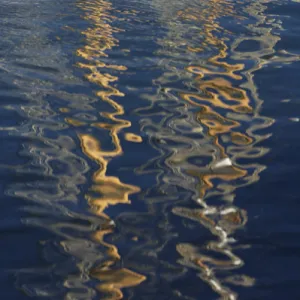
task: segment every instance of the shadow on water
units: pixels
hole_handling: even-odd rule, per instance
[[[133,1],[79,0],[75,3],[35,1],[4,3],[1,23],[3,34],[0,63],[1,81],[1,110],[4,117],[0,124],[1,134],[9,151],[3,151],[1,165],[5,195],[18,209],[13,226],[20,232],[33,228],[34,234],[16,235],[24,244],[27,263],[11,264],[7,269],[17,277],[16,286],[25,297],[57,299],[197,299],[203,296],[207,299],[235,299],[256,284],[256,278],[245,271],[248,251],[252,245],[239,240],[239,231],[245,230],[249,215],[242,201],[237,201],[237,191],[259,181],[261,172],[267,168],[260,160],[271,151],[265,142],[271,137],[274,119],[260,113],[263,103],[255,83],[255,74],[263,68],[272,65],[280,66],[298,61],[300,56],[276,48],[283,28],[279,18],[266,12],[269,1],[157,1]]]

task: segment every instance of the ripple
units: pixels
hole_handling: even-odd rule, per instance
[[[260,284],[249,266],[253,263],[247,254],[255,245],[255,239],[245,239],[248,224],[257,218],[240,192],[260,181],[260,173],[270,167],[264,162],[277,145],[265,142],[272,136],[275,120],[267,116],[262,108],[266,102],[261,91],[269,87],[256,83],[256,76],[269,66],[278,68],[299,61],[299,54],[278,47],[284,35],[283,16],[272,15],[267,8],[271,1],[171,1],[158,0],[146,1],[130,0],[126,2],[102,0],[51,3],[37,0],[24,3],[4,1],[0,15],[3,37],[0,47],[0,73],[1,115],[0,132],[4,148],[0,162],[4,194],[5,207],[9,211],[17,204],[14,218],[3,225],[14,243],[32,252],[20,266],[8,271],[16,272],[16,287],[28,297],[55,299],[128,299],[194,299],[205,298],[238,299]],[[290,121],[298,121],[295,115]]]

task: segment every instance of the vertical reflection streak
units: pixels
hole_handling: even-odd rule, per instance
[[[214,238],[199,247],[186,241],[177,243],[176,250],[181,257],[178,262],[188,270],[193,268],[199,272],[199,277],[224,299],[237,299],[238,295],[229,285],[253,286],[255,279],[243,274],[227,276],[225,271],[239,270],[244,264],[243,260],[234,253],[237,248],[246,248],[250,245],[242,245],[233,237],[236,230],[243,228],[247,222],[247,212],[234,205],[236,190],[259,180],[259,175],[266,167],[256,162],[257,159],[267,154],[269,150],[259,144],[269,138],[270,134],[257,133],[262,129],[266,130],[273,124],[274,120],[260,115],[261,100],[258,95],[253,78],[256,71],[272,61],[280,63],[298,60],[298,56],[287,54],[268,59],[262,57],[275,53],[275,46],[280,37],[273,35],[273,24],[266,23],[264,1],[242,3],[233,3],[229,1],[205,1],[198,5],[191,1],[182,2],[174,1],[166,8],[161,1],[151,1],[160,16],[160,21],[168,30],[167,36],[157,41],[161,49],[155,53],[163,58],[158,66],[164,71],[162,75],[154,80],[157,87],[157,94],[144,96],[150,103],[148,107],[136,111],[141,117],[142,130],[150,137],[150,144],[161,154],[136,170],[141,174],[157,172],[157,185],[149,189],[145,194],[144,200],[149,204],[149,215],[159,212],[164,214],[166,223],[171,220],[170,209],[176,216],[198,222],[209,231]],[[228,17],[247,28],[247,38],[234,38],[233,33],[222,27],[222,19]],[[240,43],[248,39],[259,40],[261,48],[257,51],[241,53],[237,50]],[[165,229],[165,236],[169,237],[168,241],[152,243],[158,254],[175,236],[170,223]],[[190,192],[198,208],[188,208],[195,205],[186,199]],[[212,198],[225,201],[215,205],[209,204]],[[245,26],[243,21],[248,18],[256,19]],[[151,247],[151,241],[144,244],[144,249]],[[183,188],[186,192],[179,193]]]
[[[106,294],[105,299],[122,299],[123,295],[120,289],[137,285],[144,281],[145,277],[125,268],[116,268],[116,265],[120,258],[117,247],[105,241],[105,236],[114,232],[114,224],[104,212],[108,207],[119,203],[130,204],[129,196],[141,190],[136,186],[122,183],[118,177],[106,175],[108,166],[109,160],[123,154],[119,136],[121,130],[131,126],[130,122],[120,118],[124,113],[124,108],[113,99],[115,97],[122,97],[125,95],[117,89],[113,84],[118,80],[118,77],[108,73],[109,70],[115,71],[125,71],[127,67],[123,66],[106,64],[103,60],[108,57],[107,51],[118,45],[118,41],[112,34],[121,31],[111,25],[115,17],[111,16],[112,6],[108,1],[96,0],[94,1],[79,1],[78,6],[83,10],[85,19],[92,25],[82,33],[85,38],[86,45],[77,51],[77,55],[82,58],[85,62],[79,62],[77,66],[88,71],[86,78],[90,83],[98,86],[102,89],[96,92],[97,97],[111,106],[114,112],[101,112],[100,116],[108,120],[107,122],[94,122],[90,124],[91,127],[100,129],[100,132],[108,131],[113,146],[113,150],[104,150],[100,142],[97,137],[90,134],[80,132],[78,135],[81,143],[82,150],[87,156],[98,164],[99,168],[93,175],[93,183],[86,197],[94,213],[108,220],[107,227],[97,231],[93,235],[94,239],[107,248],[108,260],[100,265],[94,266],[90,274],[101,282],[97,287],[100,292]]]

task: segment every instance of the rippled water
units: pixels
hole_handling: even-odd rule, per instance
[[[54,1],[36,0],[15,1],[1,0],[0,76],[1,194],[1,299],[188,299],[294,299],[300,299],[299,282],[300,278],[298,197],[299,146],[300,92],[298,80],[300,69],[300,1],[158,0],[85,0]]]

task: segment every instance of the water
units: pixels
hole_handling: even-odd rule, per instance
[[[299,142],[297,136],[300,118],[298,73],[300,69],[300,2],[284,0],[227,1],[103,0],[51,1],[39,0],[13,1],[1,0],[0,76],[1,194],[1,293],[1,299],[188,299],[292,299],[299,299],[300,259],[298,254],[300,229],[298,198]]]

